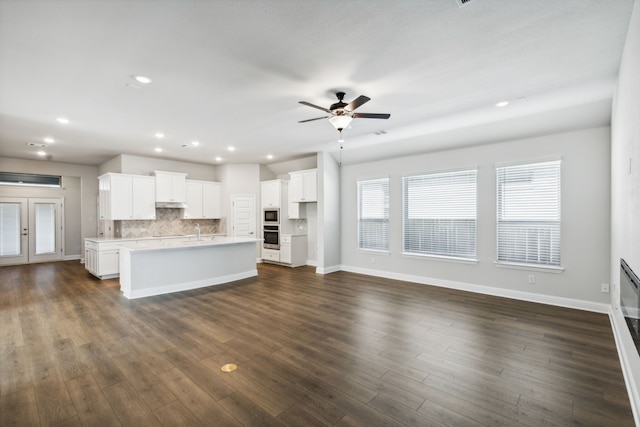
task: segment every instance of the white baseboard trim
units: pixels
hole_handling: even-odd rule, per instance
[[[340,265],[334,265],[336,266],[324,267],[316,267],[316,273],[319,274],[327,274],[339,271],[342,269]]]
[[[608,314],[610,309],[610,305],[588,301],[574,299],[533,293],[501,288],[492,287],[474,284],[413,275],[342,265],[340,270],[356,273],[391,279],[430,285],[459,290],[520,300],[588,311]]]
[[[311,260],[307,259],[306,261],[306,265],[313,266],[317,266],[317,260]]]
[[[121,289],[124,296],[129,299],[133,299],[170,293],[196,289],[209,286],[218,285],[251,277],[258,276],[257,268],[247,271],[215,278],[174,284],[165,286],[146,289],[133,290],[127,289]]]
[[[616,316],[613,306],[611,307],[609,312],[609,316],[611,325],[622,370],[625,383],[630,400],[636,426],[640,426],[640,393],[636,385],[637,384],[631,365],[625,352],[622,344],[623,340],[621,334],[621,330],[626,330],[626,324],[620,324],[620,316]]]
[[[63,261],[76,260],[80,260],[81,263],[84,263],[84,259],[79,255],[66,255],[63,257]]]

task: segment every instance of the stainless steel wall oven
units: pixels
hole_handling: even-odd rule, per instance
[[[263,225],[263,238],[264,240],[263,245],[265,249],[272,249],[279,250],[280,244],[280,240],[279,225]]]

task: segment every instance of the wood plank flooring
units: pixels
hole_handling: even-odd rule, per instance
[[[129,301],[120,294],[118,279],[101,281],[91,277],[77,261],[0,268],[0,426],[343,426],[537,426],[542,425],[633,426],[633,419],[607,315],[560,308],[342,272],[316,276],[313,267],[290,268],[261,264],[258,277],[216,287]],[[227,374],[219,369],[225,363],[235,363],[239,369]]]

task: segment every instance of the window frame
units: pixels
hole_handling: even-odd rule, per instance
[[[562,160],[558,158],[549,160],[540,160],[495,166],[496,226],[495,265],[499,267],[553,272],[560,273],[565,270],[562,265]],[[551,168],[557,167],[557,171],[553,171],[557,179],[552,191],[557,192],[557,208],[555,212],[557,219],[553,220],[543,220],[537,219],[501,220],[502,212],[504,208],[504,190],[500,186],[505,184],[501,178],[501,171],[509,169],[517,173],[517,169],[521,169],[521,173],[527,171],[532,175],[534,169],[543,165],[548,165],[549,169],[543,172],[549,174]],[[549,262],[532,262],[528,256],[527,239],[525,239],[525,247],[516,249],[526,252],[524,258],[506,257],[500,255],[507,250],[502,248],[503,240],[500,235],[505,233],[501,229],[501,222],[504,224],[521,222],[526,229],[528,223],[533,228],[544,230],[545,223],[558,225],[554,237],[550,237],[554,231],[554,227],[546,226],[550,242],[556,240],[555,245],[549,249]],[[537,252],[540,252],[540,237],[537,238]],[[528,201],[528,205],[536,202],[536,199]],[[520,191],[517,195],[521,197],[524,192]],[[557,262],[551,261],[557,257]]]
[[[403,255],[409,257],[432,258],[441,260],[472,264],[477,264],[478,260],[478,182],[479,168],[477,166],[464,168],[448,170],[434,171],[423,173],[402,176],[402,245]],[[473,220],[472,243],[466,246],[472,251],[464,253],[460,252],[456,253],[441,251],[423,252],[407,249],[408,217],[409,202],[408,197],[409,190],[408,185],[410,179],[430,177],[436,179],[458,175],[463,176],[473,174],[473,190],[469,196],[473,201],[473,205],[465,209],[472,209],[473,215]],[[453,221],[464,219],[458,218],[453,217],[446,219],[451,224],[455,223]],[[456,193],[451,193],[446,195],[450,197]]]
[[[356,232],[356,248],[358,251],[369,252],[373,252],[381,254],[390,254],[390,212],[391,208],[390,197],[390,177],[385,177],[358,179],[356,182],[356,202],[357,206],[356,219],[357,223]],[[386,247],[377,248],[361,246],[361,228],[363,217],[361,217],[362,209],[362,184],[367,183],[382,182],[386,181],[386,207],[382,206],[383,212],[385,210],[383,218],[375,218],[377,220],[386,223]],[[369,218],[373,220],[374,218]]]

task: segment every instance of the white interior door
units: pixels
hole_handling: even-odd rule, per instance
[[[237,236],[256,237],[256,222],[255,199],[255,195],[232,195],[233,215],[233,237]]]
[[[0,198],[0,265],[4,265],[23,264],[28,262],[28,208],[27,199],[23,198]]]
[[[29,262],[41,262],[59,260],[62,258],[62,218],[63,204],[62,199],[39,199],[29,198]]]

